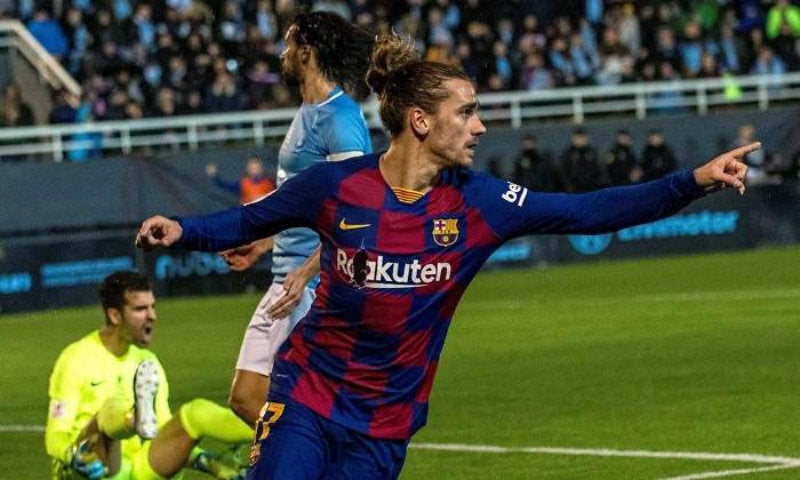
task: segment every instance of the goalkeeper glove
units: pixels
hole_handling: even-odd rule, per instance
[[[224,463],[212,453],[205,451],[199,451],[190,461],[191,468],[211,475],[218,480],[243,480],[245,475],[246,471],[242,469],[238,469]]]
[[[69,465],[72,470],[85,478],[92,480],[97,480],[102,478],[106,475],[107,471],[106,467],[95,452],[91,451],[91,445],[89,440],[84,440],[79,443],[70,447],[69,456],[70,460]]]

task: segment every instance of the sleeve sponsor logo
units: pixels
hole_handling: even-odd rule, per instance
[[[66,403],[60,400],[53,400],[50,406],[50,410],[49,414],[51,419],[61,419],[65,417],[66,413]]]
[[[509,182],[508,186],[508,190],[501,196],[504,200],[510,203],[515,204],[521,208],[528,194],[528,189],[519,185]]]

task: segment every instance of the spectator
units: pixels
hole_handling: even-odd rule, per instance
[[[262,197],[275,190],[276,186],[274,180],[265,175],[263,164],[258,156],[254,155],[247,159],[245,170],[245,174],[240,180],[233,182],[227,181],[218,175],[217,166],[213,163],[208,163],[205,170],[207,175],[211,178],[216,185],[221,188],[240,195],[240,204],[244,204],[249,203]]]
[[[800,36],[800,7],[790,4],[789,0],[776,0],[774,5],[769,10],[767,14],[766,25],[766,36],[768,40],[773,40],[783,33],[795,38]]]
[[[278,35],[278,30],[277,19],[268,0],[259,0],[256,5],[255,18],[255,23],[262,38],[269,42],[274,42]]]
[[[511,181],[516,184],[527,187],[533,191],[548,192],[564,191],[564,187],[560,171],[550,158],[539,150],[536,136],[532,134],[527,134],[522,137],[520,153],[514,163]]]
[[[660,130],[651,130],[648,134],[646,145],[642,152],[641,159],[641,166],[643,173],[642,181],[647,181],[662,177],[676,170],[677,164],[674,154],[669,146],[665,143],[663,135]]]
[[[602,172],[599,166],[596,148],[591,146],[588,132],[582,128],[576,128],[572,133],[570,146],[562,153],[560,166],[566,185],[567,191],[578,193],[594,190],[603,185]]]
[[[733,27],[729,25],[723,25],[721,29],[719,45],[723,68],[728,72],[737,73],[741,71],[742,63],[740,59],[743,54],[739,53],[744,51],[744,47],[739,43],[740,41],[736,35]]]
[[[76,119],[76,113],[79,102],[79,98],[64,88],[53,92],[53,108],[49,116],[48,124],[62,124],[75,123]]]
[[[769,156],[766,150],[762,149],[757,151],[751,152],[743,157],[745,164],[749,167],[746,178],[749,184],[756,186],[770,182],[769,173]],[[744,124],[739,127],[738,135],[734,143],[735,146],[741,146],[749,139],[755,138],[756,130],[752,124]]]
[[[679,88],[662,91],[654,95],[651,101],[653,108],[662,113],[679,113],[685,110],[685,105],[683,95]],[[675,71],[673,65],[669,62],[663,60],[658,67],[661,80],[676,83],[681,79]]]
[[[128,38],[132,38],[148,52],[151,53],[155,51],[156,47],[156,27],[152,18],[153,14],[151,5],[147,3],[144,2],[137,4],[134,16],[130,20]],[[119,14],[115,15],[118,20],[123,20]]]
[[[632,145],[632,138],[630,134],[627,130],[621,129],[617,131],[616,142],[606,154],[604,160],[604,164],[606,176],[612,185],[617,186],[626,185],[640,181],[642,176],[642,172],[635,155]]]
[[[92,130],[86,125],[86,127],[71,137],[69,142],[77,146],[67,151],[67,158],[72,162],[80,162],[99,157],[102,151],[103,137],[102,133],[97,131]],[[76,111],[75,122],[81,124],[89,124],[92,119],[92,105],[87,102],[81,102]]]
[[[717,58],[712,54],[707,52],[703,52],[701,59],[701,65],[700,69],[697,74],[697,78],[719,78],[722,73],[717,61]]]
[[[60,24],[52,18],[49,10],[45,6],[40,6],[36,10],[31,21],[28,23],[27,28],[33,36],[42,46],[49,53],[59,60],[66,59],[69,53],[69,42]]]
[[[619,31],[620,43],[627,48],[628,51],[635,56],[637,56],[642,43],[641,36],[640,20],[635,13],[635,8],[633,2],[628,2],[623,4],[620,10],[619,17],[615,23]]]
[[[209,88],[206,98],[206,111],[210,113],[216,113],[231,112],[241,110],[244,103],[242,95],[233,76],[228,71],[223,71],[218,74]]]
[[[701,35],[701,28],[698,21],[690,21],[684,26],[683,37],[679,44],[679,49],[681,61],[682,71],[684,77],[693,78],[699,73],[702,65],[703,45]]]
[[[178,115],[178,109],[177,96],[175,91],[168,87],[163,87],[158,90],[155,108],[149,116],[156,117],[169,117]]]
[[[280,82],[280,75],[276,72],[271,71],[270,67],[267,61],[259,59],[249,71],[246,76],[248,107],[251,109],[260,109],[267,108],[272,100],[272,95],[273,87]]]
[[[77,75],[80,71],[82,58],[84,58],[90,45],[91,38],[88,27],[84,22],[83,13],[80,9],[73,7],[68,9],[63,22],[65,33],[68,39],[68,43],[69,53],[67,67],[68,71],[73,75]]]
[[[780,75],[786,73],[786,65],[779,57],[775,56],[774,51],[768,47],[763,47],[759,52],[755,63],[751,71],[754,74],[767,74]]]
[[[144,111],[141,105],[134,101],[129,101],[125,108],[125,118],[128,120],[138,120],[144,118]]]
[[[532,52],[526,56],[522,75],[522,85],[525,90],[539,90],[552,88],[555,84],[551,71],[544,66],[544,61],[540,53]]]

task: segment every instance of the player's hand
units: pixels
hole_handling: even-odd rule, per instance
[[[149,251],[157,247],[169,247],[178,241],[182,235],[182,228],[177,221],[161,216],[153,216],[144,221],[136,237],[135,244],[136,247]]]
[[[249,244],[220,252],[220,255],[230,268],[235,271],[243,271],[248,269],[255,265],[263,254],[272,249],[273,243],[272,238],[268,238],[253,242]]]
[[[212,177],[216,176],[217,172],[217,168],[216,164],[212,163],[207,163],[205,166],[205,172],[207,176]]]
[[[91,450],[89,441],[82,441],[79,445],[75,446],[70,449],[70,468],[81,476],[91,480],[95,480],[103,478],[107,473],[107,468],[96,453]]]
[[[740,147],[717,156],[706,164],[694,170],[694,176],[698,185],[703,188],[706,193],[714,192],[726,188],[735,188],[741,196],[745,193],[745,178],[748,167],[743,162],[743,158],[748,154],[760,148],[761,142],[755,142],[748,145]]]
[[[275,318],[283,318],[289,315],[300,302],[305,288],[310,279],[305,273],[302,268],[291,272],[287,275],[283,284],[283,293],[270,307],[267,312],[270,317]]]

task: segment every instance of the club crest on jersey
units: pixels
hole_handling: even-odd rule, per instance
[[[449,246],[456,242],[459,236],[458,223],[458,218],[451,218],[449,219],[433,219],[433,225],[432,234],[434,242],[438,245],[445,247]]]

